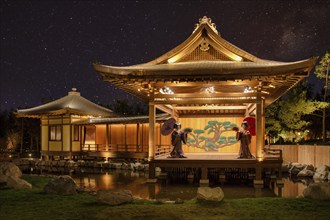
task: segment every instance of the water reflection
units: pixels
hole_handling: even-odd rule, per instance
[[[130,171],[122,171],[113,170],[102,173],[95,174],[85,173],[75,173],[71,175],[79,187],[93,190],[106,189],[124,189],[132,191],[134,196],[144,198],[149,198],[150,196],[148,185],[146,182],[147,177],[145,173],[141,173]],[[156,193],[158,193],[160,188],[156,184],[155,189]]]
[[[184,181],[178,182],[178,181],[160,180],[155,184],[149,184],[146,182],[147,174],[138,172],[115,170],[108,172],[95,174],[83,173],[76,173],[72,174],[72,177],[81,188],[86,188],[94,190],[103,189],[126,189],[132,191],[133,195],[139,197],[147,199],[151,198],[156,199],[175,200],[178,198],[185,200],[194,199],[197,193],[198,185],[199,184],[195,183],[190,184]],[[276,196],[272,190],[268,188],[256,189],[252,186],[248,184],[226,184],[222,185],[213,184],[212,187],[219,186],[223,189],[225,195],[227,199],[236,198],[272,197]]]
[[[179,181],[169,178],[165,179],[161,179],[155,184],[148,184],[146,181],[149,174],[142,172],[138,172],[123,170],[104,170],[97,168],[88,168],[71,170],[56,168],[56,171],[54,168],[40,170],[40,169],[23,168],[24,173],[46,174],[50,173],[58,175],[71,175],[79,187],[92,190],[107,189],[124,189],[132,191],[134,196],[147,199],[153,198],[160,199],[174,200],[178,198],[186,200],[195,198],[198,187],[198,180],[191,183],[186,180],[179,179]],[[284,197],[294,197],[301,196],[304,190],[312,179],[292,179],[288,176],[284,176],[283,180],[284,186],[279,188],[274,180],[266,179],[265,187],[261,189],[254,189],[252,182],[234,182],[222,184],[218,182],[213,182],[211,186],[214,187],[219,186],[222,188],[227,199],[238,198],[271,197],[281,196]]]
[[[275,183],[273,187],[275,195],[278,196],[280,196],[280,195],[278,195],[278,192],[281,191],[282,195],[281,195],[283,197],[288,197],[286,198],[293,197],[302,196],[303,194],[304,189],[307,188],[308,184],[314,181],[310,178],[300,179],[294,179],[289,176],[284,176],[283,181],[284,185],[281,190],[279,190],[279,189]]]

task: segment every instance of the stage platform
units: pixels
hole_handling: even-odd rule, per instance
[[[246,168],[255,170],[255,176],[254,183],[255,187],[262,187],[263,183],[262,174],[266,168],[272,170],[277,173],[277,180],[282,180],[282,174],[281,170],[283,161],[281,157],[277,157],[270,155],[266,157],[255,159],[257,158],[245,159],[238,159],[238,154],[214,153],[187,153],[184,155],[188,158],[168,158],[168,154],[161,155],[153,160],[149,161],[149,182],[156,182],[155,169],[156,167],[165,168],[201,168],[201,174],[200,185],[208,185],[208,169],[219,168]]]

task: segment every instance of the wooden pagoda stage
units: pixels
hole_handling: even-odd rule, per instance
[[[157,157],[153,160],[149,162],[149,176],[148,183],[157,182],[155,168],[160,167],[161,169],[168,168],[199,168],[201,171],[200,186],[209,186],[209,176],[208,178],[209,169],[218,168],[216,169],[236,168],[247,169],[251,169],[255,171],[255,175],[254,184],[255,188],[263,188],[263,174],[266,170],[270,170],[273,174],[277,173],[276,179],[277,184],[281,186],[282,178],[282,165],[283,161],[282,157],[281,152],[267,151],[270,153],[265,155],[262,159],[257,160],[256,158],[248,159],[238,159],[237,154],[219,153],[185,153],[186,158],[168,158],[168,154],[164,154]]]

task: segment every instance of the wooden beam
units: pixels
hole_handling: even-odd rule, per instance
[[[238,110],[242,109],[244,110],[248,107],[239,105],[233,106],[225,106],[209,105],[207,106],[176,106],[175,109],[178,110]]]
[[[178,100],[155,100],[153,103],[153,104],[158,105],[164,105],[171,104],[182,105],[201,104],[199,105],[206,104],[238,104],[253,103],[257,103],[257,99],[217,99],[219,100],[213,99],[182,99]]]
[[[256,104],[254,104],[250,103],[248,106],[247,111],[247,116],[253,115],[253,111],[257,110],[256,109]]]
[[[187,93],[169,94],[164,94],[158,93],[160,94],[155,94],[155,99],[160,99],[164,98],[168,99],[175,98],[194,98],[192,99],[201,98],[239,98],[243,97],[252,98],[256,98],[257,94],[258,93],[246,93],[242,92],[238,93],[231,93],[227,92],[229,93]]]
[[[156,105],[155,107],[160,110],[165,112],[166,113],[167,113],[176,117],[178,117],[178,114],[176,110],[170,105]]]
[[[254,86],[258,85],[258,81],[256,79],[255,81],[249,80],[240,80],[234,81],[236,80],[231,80],[229,81],[210,81],[206,83],[205,81],[199,82],[157,82],[153,85],[155,85],[155,87],[160,88],[165,86],[170,87],[205,87],[214,86],[235,85],[240,86],[238,85],[245,86]]]
[[[180,118],[215,118],[213,117],[222,118],[230,118],[237,117],[241,118],[244,117],[244,114],[235,114],[231,113],[225,114],[206,114],[204,113],[200,114],[196,113],[198,114],[180,114]]]

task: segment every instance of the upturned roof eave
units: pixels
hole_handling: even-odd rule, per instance
[[[266,62],[246,62],[224,61],[195,61],[166,64],[151,65],[147,66],[143,65],[139,65],[123,67],[110,66],[99,64],[94,64],[94,68],[97,72],[108,75],[125,77],[126,76],[133,76],[138,78],[140,77],[162,74],[166,72],[185,71],[184,75],[194,75],[194,73],[199,73],[202,71],[208,71],[215,72],[219,74],[231,74],[244,73],[244,72],[253,74],[254,73],[259,74],[261,73],[276,74],[280,73],[283,74],[287,72],[292,74],[292,71],[300,71],[309,72],[314,66],[317,60],[317,57],[311,57],[311,58],[303,60],[292,62],[264,61]]]

